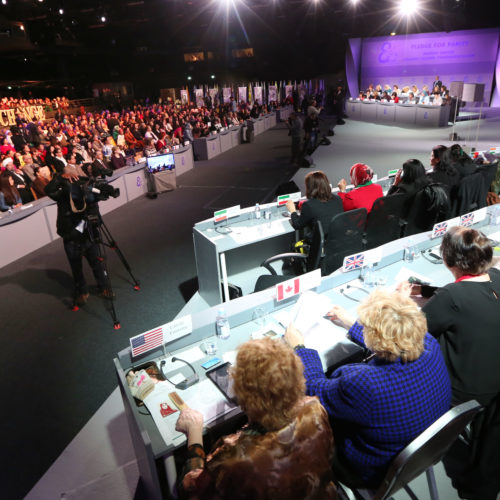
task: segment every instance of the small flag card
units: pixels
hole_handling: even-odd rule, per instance
[[[431,238],[432,239],[442,236],[447,232],[448,228],[448,222],[444,222],[436,223],[433,228]]]
[[[135,357],[159,346],[163,344],[163,327],[159,327],[141,334],[134,337],[130,338],[130,344],[132,351],[132,356]]]
[[[344,258],[342,272],[346,272],[362,268],[365,264],[365,253],[358,253],[350,256],[347,256]]]
[[[240,205],[237,205],[232,207],[224,209],[214,212],[214,221],[215,223],[220,222],[239,215],[241,210]]]
[[[317,287],[321,282],[321,270],[318,269],[293,279],[281,283],[275,286],[276,300],[279,302],[289,298],[307,290]]]
[[[299,201],[301,197],[301,193],[300,192],[296,192],[294,193],[286,194],[278,196],[277,201],[277,206],[282,206],[286,204],[288,200],[295,202]]]

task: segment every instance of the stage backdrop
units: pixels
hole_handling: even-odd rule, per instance
[[[493,78],[497,61],[500,29],[491,29],[413,34],[350,40],[346,58],[346,67],[347,79],[351,96],[357,97],[360,89],[366,89],[369,84],[393,85],[397,84],[400,88],[415,84],[420,90],[424,84],[430,87],[437,74],[448,89],[452,81],[462,81],[468,83],[485,83],[484,105],[489,105],[492,92]]]

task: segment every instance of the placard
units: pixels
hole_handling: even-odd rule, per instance
[[[214,222],[220,222],[239,215],[241,211],[240,205],[236,205],[236,206],[231,207],[214,212]]]
[[[277,301],[279,302],[294,296],[302,292],[319,286],[321,282],[321,269],[317,269],[313,271],[302,275],[296,278],[290,279],[275,286],[275,296]]]
[[[223,88],[223,103],[225,104],[229,103],[232,95],[232,89],[230,88]]]
[[[191,314],[186,316],[182,317],[163,325],[163,342],[165,344],[189,334],[192,333],[192,318]]]
[[[276,102],[277,100],[277,87],[275,86],[269,86],[268,93],[268,103],[273,102],[273,101]]]
[[[238,87],[238,101],[241,102],[247,102],[247,87]]]
[[[356,270],[369,265],[373,265],[377,263],[381,260],[382,255],[382,251],[380,247],[373,249],[363,252],[359,252],[345,257],[343,262],[342,271],[345,272]]]
[[[277,199],[277,207],[282,206],[286,204],[288,200],[290,200],[294,202],[298,202],[301,198],[301,192],[296,192],[294,193],[286,194],[278,196]]]

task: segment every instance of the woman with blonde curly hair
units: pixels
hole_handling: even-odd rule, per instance
[[[334,465],[334,472],[340,480],[354,487],[375,487],[379,486],[390,462],[397,453],[449,409],[451,398],[450,382],[442,354],[436,340],[428,334],[425,317],[409,297],[401,293],[377,289],[358,308],[359,319],[355,322],[341,306],[334,306],[329,313],[330,318],[343,324],[349,331],[348,335],[351,340],[370,350],[372,354],[366,362],[349,364],[339,367],[329,378],[324,374],[320,358],[316,350],[305,348],[302,334],[291,324],[288,328],[284,338],[303,361],[307,395],[317,395],[331,417],[336,446]]]
[[[305,396],[305,383],[302,364],[291,349],[281,341],[266,338],[247,342],[239,348],[235,366],[231,371],[236,399],[248,418],[248,424],[235,434],[220,439],[211,454],[206,458],[202,443],[203,417],[197,410],[187,409],[181,412],[176,428],[187,434],[188,456],[181,483],[181,492],[190,498],[217,499],[337,499],[335,487],[332,482],[331,465],[333,454],[333,439],[326,412],[317,399]]]

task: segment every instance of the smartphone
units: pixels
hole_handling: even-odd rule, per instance
[[[214,357],[202,364],[200,365],[206,370],[207,370],[213,367],[218,364],[222,361],[220,358],[216,357]]]

